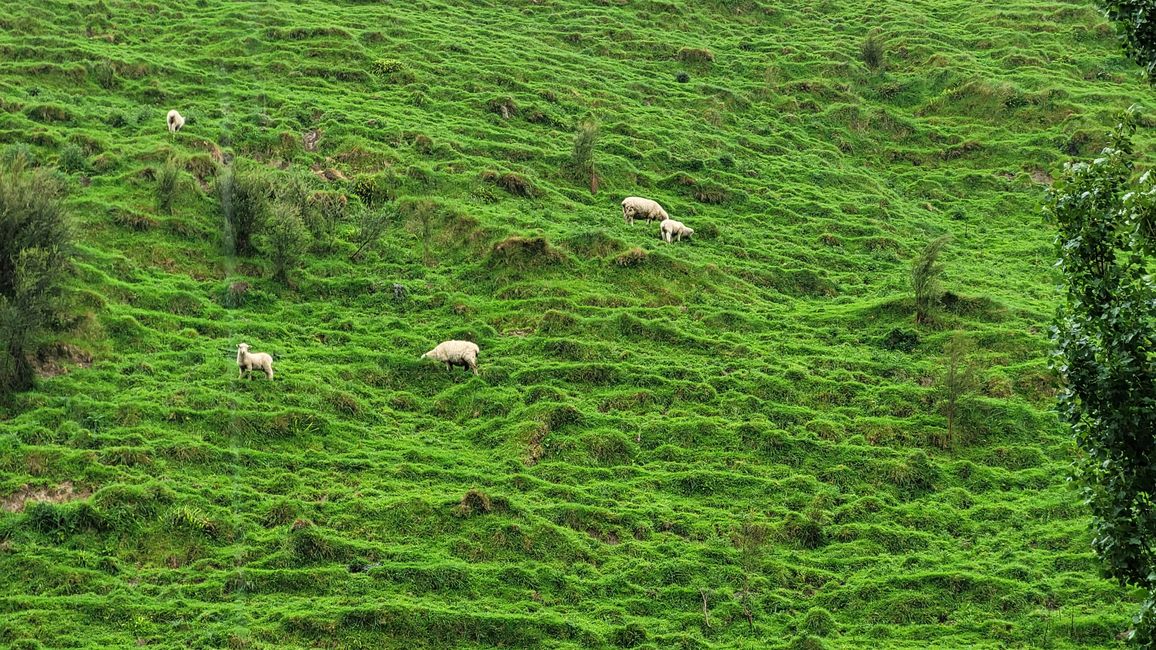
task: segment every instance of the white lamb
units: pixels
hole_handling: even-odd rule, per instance
[[[461,366],[465,369],[472,370],[473,374],[478,375],[477,362],[480,351],[479,346],[470,341],[450,340],[440,344],[430,351],[423,354],[420,358],[425,359],[430,358],[445,363],[448,370],[452,370],[453,366]]]
[[[239,378],[243,378],[248,372],[251,379],[251,372],[255,369],[263,370],[266,376],[269,380],[273,380],[272,357],[266,353],[249,353],[250,346],[245,343],[238,344],[237,360],[237,364],[239,368]]]
[[[683,223],[670,219],[660,222],[660,234],[663,240],[667,242],[672,242],[676,237],[679,242],[684,235],[689,238],[694,233],[693,229],[686,227]]]
[[[185,123],[185,119],[176,109],[168,111],[167,120],[168,129],[172,135],[174,134],[182,128]]]
[[[650,221],[655,220],[660,222],[669,218],[669,216],[659,203],[653,200],[640,197],[632,197],[625,198],[622,202],[622,206],[625,223],[629,225],[633,225],[635,217],[641,218]]]

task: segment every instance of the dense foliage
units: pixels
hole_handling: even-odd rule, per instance
[[[1124,584],[1146,588],[1151,593],[1137,618],[1134,635],[1143,648],[1156,644],[1156,562],[1151,541],[1156,538],[1156,508],[1153,503],[1156,478],[1156,345],[1153,335],[1156,316],[1156,291],[1146,263],[1154,245],[1152,226],[1156,221],[1156,179],[1149,172],[1134,180],[1131,142],[1135,129],[1135,114],[1129,112],[1113,132],[1111,144],[1094,161],[1069,164],[1049,193],[1046,213],[1059,229],[1056,243],[1067,296],[1056,325],[1057,365],[1065,384],[1059,400],[1062,415],[1071,424],[1081,451],[1077,475],[1085,485],[1084,494],[1093,514],[1093,546],[1111,574]]]
[[[1156,84],[1156,0],[1097,0],[1098,4],[1115,25],[1125,52],[1134,60],[1143,67],[1150,83]]]
[[[31,388],[34,382],[33,368],[27,357],[37,336],[60,315],[63,283],[71,254],[72,237],[63,202],[63,189],[46,170],[29,170],[21,160],[0,167],[0,398],[11,392]]]

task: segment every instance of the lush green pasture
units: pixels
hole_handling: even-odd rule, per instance
[[[1051,236],[1038,211],[1043,188],[1065,160],[1096,155],[1115,111],[1150,97],[1088,1],[541,0],[413,2],[45,0],[7,3],[0,19],[0,150],[54,165],[65,151],[84,160],[67,178],[80,239],[71,328],[44,341],[52,376],[0,408],[0,499],[57,487],[55,501],[0,514],[0,647],[403,648],[482,647],[883,648],[1114,647],[1137,599],[1098,576],[1079,496],[1064,480],[1074,449],[1053,414],[1047,330],[1055,302]],[[353,217],[333,242],[316,242],[288,287],[271,281],[267,256],[225,256],[213,184],[217,157],[309,177],[315,189],[349,193],[355,204],[394,201],[400,212],[381,243],[353,263]],[[975,342],[979,384],[958,441],[946,446],[938,389],[945,344],[957,329]],[[914,325],[910,261],[931,238],[954,235],[945,253],[947,301],[936,326]],[[625,195],[651,196],[697,232],[692,242],[663,244],[655,224],[624,225],[618,204]],[[471,338],[482,346],[480,378],[417,358],[444,338]],[[577,122],[598,120],[597,194],[567,169]],[[276,381],[238,381],[233,354],[240,341],[276,355]],[[172,157],[183,166],[183,190],[171,215],[156,210],[154,168]],[[872,29],[886,46],[882,68],[866,67],[859,50]],[[174,139],[163,126],[170,107],[190,119]]]

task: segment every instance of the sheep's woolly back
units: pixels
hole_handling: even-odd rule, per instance
[[[660,222],[660,233],[665,241],[670,241],[675,236],[689,236],[693,235],[693,229],[687,227],[681,222],[670,219]]]
[[[657,202],[653,200],[641,197],[632,196],[624,199],[622,202],[623,213],[628,222],[632,221],[635,217],[650,220],[657,220],[661,221],[669,218],[669,216],[662,206]]]
[[[422,359],[429,358],[444,362],[471,362],[476,364],[480,349],[475,343],[467,341],[453,340],[444,342],[422,355]]]
[[[174,133],[182,128],[185,122],[185,118],[175,109],[169,111],[167,115],[167,124],[170,132]]]

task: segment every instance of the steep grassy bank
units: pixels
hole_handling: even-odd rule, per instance
[[[0,520],[0,645],[214,647],[767,647],[813,635],[824,647],[1101,647],[1114,645],[1135,600],[1096,575],[1082,508],[1063,480],[1073,449],[1052,414],[1046,331],[1054,303],[1051,236],[1038,217],[1041,188],[1064,159],[1094,155],[1114,112],[1145,96],[1098,14],[1080,2],[711,2],[307,3],[201,1],[178,7],[114,0],[86,3],[48,1],[11,7],[0,28],[0,143],[53,165],[72,144],[71,204],[83,231],[74,301],[83,317],[60,341],[68,370],[0,409],[0,494],[12,508]],[[401,207],[383,242],[354,263],[351,221],[335,242],[316,244],[288,288],[271,281],[267,258],[225,256],[212,184],[217,162],[237,158],[309,177],[316,188]],[[945,449],[937,394],[943,347],[955,329],[976,341],[981,383],[960,441]],[[930,239],[949,232],[945,309],[937,327],[914,327],[909,262]],[[653,225],[624,226],[617,203],[629,193],[654,197],[697,232],[694,242],[664,245]],[[482,345],[482,377],[452,374],[417,357],[442,339],[462,337]],[[597,194],[566,170],[577,121],[598,119]],[[232,352],[241,340],[277,355],[277,381],[237,382]],[[176,158],[185,184],[171,216],[156,209],[153,167]],[[866,67],[859,50],[872,29],[886,46],[881,68]],[[164,131],[164,113],[177,106],[191,121],[174,139]],[[33,490],[49,490],[57,502],[19,508]]]

